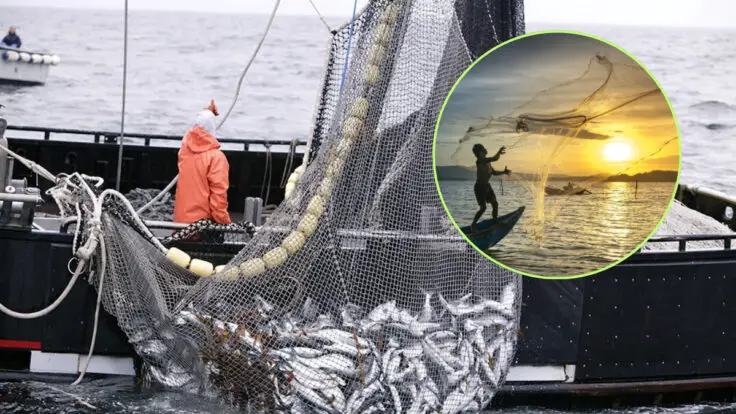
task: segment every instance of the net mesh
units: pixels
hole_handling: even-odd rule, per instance
[[[628,55],[598,40],[570,34],[545,34],[520,39],[491,54],[485,60],[496,62],[521,50],[528,51],[523,61],[526,73],[516,76],[513,91],[509,92],[509,102],[520,101],[510,111],[503,113],[497,108],[497,112],[468,121],[469,126],[451,150],[451,159],[457,166],[474,167],[473,144],[484,144],[492,155],[502,145],[511,154],[524,154],[526,167],[530,172],[509,175],[508,179],[526,189],[532,197],[534,208],[528,220],[523,223],[523,230],[541,246],[547,234],[555,231],[555,221],[561,219],[563,211],[574,198],[568,197],[547,197],[547,195],[568,195],[589,193],[588,188],[616,176],[635,173],[646,162],[663,155],[679,157],[677,128],[664,95],[648,72]],[[630,160],[620,161],[615,172],[586,164],[587,174],[578,172],[568,185],[560,189],[550,183],[553,170],[558,166],[580,163],[580,155],[570,150],[593,147],[590,142],[611,142],[622,136],[636,137],[638,147],[650,150]],[[577,47],[591,52],[588,61],[583,65],[575,67],[566,56]],[[537,59],[542,36],[552,51]],[[676,168],[676,163],[668,163],[667,168]],[[513,71],[511,63],[506,71]],[[643,113],[652,119],[642,118]]]
[[[232,259],[211,276],[201,277],[174,262],[174,256],[153,239],[124,198],[109,192],[101,194],[82,177],[70,177],[54,190],[63,213],[81,215],[79,243],[100,233],[100,246],[93,258],[91,282],[101,291],[104,308],[115,317],[143,362],[142,376],[147,383],[215,396],[232,404],[254,410],[287,410],[295,412],[413,412],[477,410],[487,405],[504,378],[512,360],[517,338],[521,292],[521,277],[493,265],[470,247],[453,228],[439,200],[433,177],[431,154],[434,128],[442,102],[456,79],[482,50],[523,31],[522,1],[495,2],[449,1],[375,1],[371,1],[356,19],[348,73],[341,91],[340,84],[349,27],[334,34],[322,95],[315,120],[314,154],[292,194]]]

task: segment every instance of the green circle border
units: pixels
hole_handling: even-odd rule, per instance
[[[630,53],[621,47],[609,41],[597,36],[582,32],[566,30],[541,30],[514,37],[495,46],[483,54],[469,65],[453,85],[445,99],[439,113],[435,128],[432,147],[432,165],[434,179],[440,200],[451,222],[466,242],[487,259],[499,266],[514,273],[533,278],[551,280],[564,280],[577,279],[594,275],[605,271],[621,263],[639,251],[656,232],[663,223],[674,203],[681,177],[682,161],[682,135],[680,129],[679,121],[668,96],[660,83],[649,69]],[[437,142],[437,137],[441,120],[445,109],[456,88],[475,65],[496,50],[502,47],[521,39],[546,34],[565,34],[585,37],[597,40],[614,48],[626,55],[639,65],[650,77],[659,89],[668,105],[674,121],[678,139],[679,151],[677,176],[670,201],[659,222],[650,233],[632,252],[618,260],[600,269],[583,274],[567,276],[540,276],[517,270],[503,264],[484,252],[473,243],[468,236],[464,234],[447,207],[437,176],[436,154]]]

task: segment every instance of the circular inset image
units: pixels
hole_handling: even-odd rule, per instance
[[[440,114],[435,134],[433,161],[438,190],[450,218],[469,243],[499,265],[527,276],[546,278],[571,278],[591,275],[613,266],[637,251],[656,230],[673,202],[679,176],[681,152],[678,126],[667,97],[649,71],[619,47],[593,36],[571,32],[540,32],[517,37],[492,49],[471,65],[453,87]]]

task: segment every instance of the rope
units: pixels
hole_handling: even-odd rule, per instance
[[[287,154],[287,158],[285,162],[285,166],[282,173],[282,177],[280,183],[280,188],[284,189],[288,181],[289,175],[293,166],[293,163],[296,152],[296,147],[298,143],[298,139],[294,139],[290,142],[289,153]]]
[[[84,269],[85,262],[84,260],[80,260],[75,270],[72,278],[69,282],[64,290],[54,302],[45,308],[36,312],[24,313],[15,311],[10,309],[1,303],[0,304],[0,311],[6,315],[13,318],[26,320],[35,319],[48,315],[58,307],[66,298]]]
[[[128,0],[125,0],[124,34],[124,48],[123,71],[122,101],[121,120],[121,130],[118,149],[117,171],[116,178],[116,189],[120,190],[122,170],[123,149],[125,117],[126,91],[127,75],[127,60],[128,38]]]
[[[357,10],[357,5],[358,1],[355,0],[353,10],[349,31],[348,43],[347,44],[345,62],[341,79],[340,87],[340,91],[342,90],[346,76],[349,64],[349,59],[351,47],[352,38],[354,33],[354,26]]]
[[[333,32],[332,28],[329,25],[323,16],[318,9],[313,0],[308,0],[311,5],[324,25],[328,30],[328,31]]]
[[[86,361],[77,379],[71,385],[78,385],[83,379],[87,371],[94,349],[98,328],[102,294],[103,290],[103,285],[106,268],[106,251],[104,237],[99,240],[101,262],[101,266],[96,306],[94,320],[92,337],[90,343]]]
[[[274,7],[265,30],[260,40],[249,61],[245,67],[239,79],[234,98],[230,107],[218,125],[218,129],[222,127],[232,111],[237,101],[244,78],[247,72],[254,61],[260,49],[266,38],[272,24],[281,1],[282,0],[276,0]]]

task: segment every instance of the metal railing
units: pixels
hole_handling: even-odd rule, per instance
[[[17,131],[43,133],[42,140],[54,140],[60,142],[75,142],[61,139],[55,140],[53,135],[61,135],[61,134],[86,136],[90,138],[89,142],[85,141],[81,143],[110,144],[117,145],[120,136],[120,132],[58,128],[53,128],[29,126],[8,125],[6,131],[8,132]],[[251,145],[272,146],[283,145],[288,146],[292,144],[293,140],[279,139],[227,138],[217,138],[221,144],[234,144],[243,145],[243,151],[249,151]],[[129,138],[142,139],[144,147],[156,147],[150,142],[153,140],[158,140],[170,142],[177,142],[181,141],[183,135],[147,134],[125,132],[125,138]],[[19,136],[14,137],[6,133],[6,138],[12,139],[31,140],[36,140],[33,138]],[[306,140],[297,140],[297,147],[306,147]],[[125,143],[126,146],[139,146],[134,143]]]

